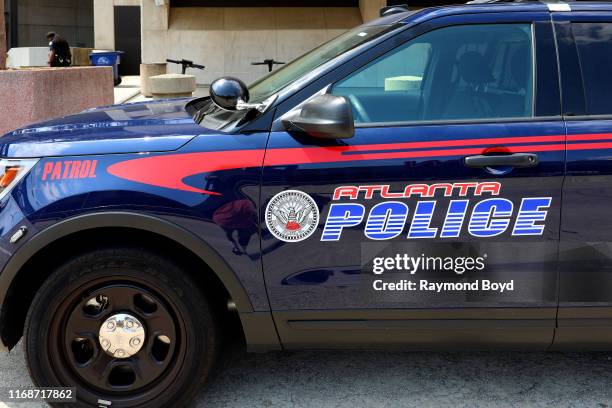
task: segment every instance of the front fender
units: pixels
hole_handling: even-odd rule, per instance
[[[40,250],[54,241],[74,233],[96,228],[113,227],[132,228],[159,234],[171,239],[190,250],[204,261],[215,273],[227,289],[239,312],[248,313],[253,311],[252,305],[243,287],[225,261],[206,243],[185,229],[162,219],[148,215],[126,212],[101,212],[81,215],[64,220],[41,231],[16,251],[8,262],[0,275],[0,298],[3,304],[7,292],[13,280],[27,261]]]
[[[240,317],[249,349],[254,351],[276,349],[280,347],[270,312],[255,312],[246,291],[230,267],[213,248],[200,238],[178,225],[154,216],[128,212],[97,212],[76,216],[57,223],[39,232],[16,251],[7,263],[0,275],[0,322],[5,321],[6,299],[12,283],[28,260],[54,241],[78,232],[82,232],[91,229],[110,227],[130,228],[153,233],[167,237],[191,251],[206,263],[224,285],[235,305]]]

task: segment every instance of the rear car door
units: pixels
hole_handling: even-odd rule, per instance
[[[565,133],[560,114],[556,58],[549,13],[541,12],[465,15],[441,18],[407,30],[311,85],[311,95],[319,91],[343,96],[351,103],[356,127],[354,138],[329,141],[287,132],[280,123],[283,114],[296,106],[280,106],[264,160],[262,191],[262,247],[265,278],[273,314],[282,340],[287,347],[308,345],[339,346],[346,344],[409,344],[416,348],[496,346],[546,348],[552,341],[557,303],[557,262],[561,189],[564,166]]]
[[[560,59],[563,107],[567,130],[567,174],[564,184],[560,244],[560,302],[558,316],[558,326],[554,347],[558,349],[569,348],[575,349],[581,345],[587,348],[609,348],[612,340],[612,220],[610,213],[612,206],[612,101],[612,6],[608,4],[583,6],[576,2],[571,2],[572,12],[553,13]]]

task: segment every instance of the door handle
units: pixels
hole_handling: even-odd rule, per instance
[[[515,154],[497,155],[477,155],[465,157],[464,162],[465,166],[472,168],[495,167],[497,166],[502,167],[506,167],[525,168],[537,166],[538,162],[538,156],[534,153],[513,153]]]

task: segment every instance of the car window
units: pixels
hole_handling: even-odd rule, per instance
[[[393,50],[335,84],[332,89],[333,94],[346,97],[351,102],[355,123],[372,123],[391,122],[533,117],[533,53],[531,24],[484,24],[447,27],[426,33]]]
[[[610,73],[612,69],[612,23],[590,22],[592,23],[572,23],[572,28],[577,45],[585,92],[587,114],[593,115],[612,114],[612,105],[609,100],[612,93],[612,77]]]

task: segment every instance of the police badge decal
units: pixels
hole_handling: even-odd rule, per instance
[[[319,223],[319,211],[317,205],[311,197],[307,194],[297,190],[287,190],[277,194],[271,199],[266,208],[265,219],[267,227],[274,237],[285,242],[296,242],[304,240],[314,233]]]

